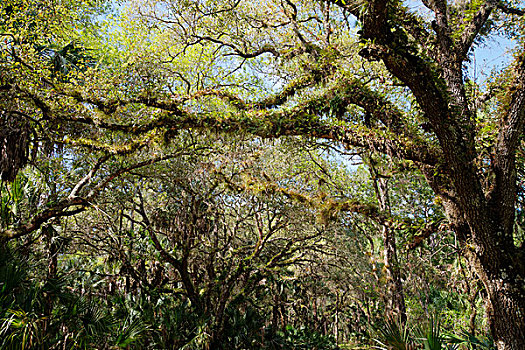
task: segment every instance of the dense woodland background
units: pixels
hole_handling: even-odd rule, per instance
[[[0,349],[371,349],[525,349],[524,145],[525,93],[524,5],[521,1],[441,0],[410,1],[196,0],[161,0],[108,2],[101,0],[3,0],[0,9]],[[477,63],[475,51],[503,40],[509,45],[493,54],[506,55],[505,66]]]

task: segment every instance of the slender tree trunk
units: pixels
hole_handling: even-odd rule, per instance
[[[387,278],[387,288],[391,293],[386,299],[386,311],[387,317],[392,318],[398,317],[403,324],[407,321],[406,310],[406,305],[397,256],[395,233],[386,225],[382,223],[381,230],[384,242],[383,252],[383,256]],[[388,178],[380,176],[375,167],[372,157],[370,163],[370,167],[373,177],[374,187],[380,210],[388,216],[392,215],[388,189]]]
[[[391,294],[391,302],[392,316],[397,315],[403,324],[405,323],[407,318],[405,300],[397,256],[395,234],[390,228],[385,225],[382,225],[382,231],[384,242],[384,260],[388,284],[390,286]],[[380,209],[389,213],[389,215],[391,210],[388,195],[388,180],[384,178],[377,179],[378,197],[380,201]]]
[[[272,315],[272,331],[275,332],[278,328],[278,327],[279,305],[280,301],[277,293],[275,293],[273,298]]]
[[[334,330],[334,337],[337,345],[339,342],[339,331],[338,327],[339,323],[339,312],[340,300],[339,293],[336,292],[336,298],[335,311]]]
[[[477,323],[476,325],[477,312],[476,301],[479,294],[479,292],[482,290],[477,286],[477,282],[476,285],[472,286],[475,288],[470,288],[468,297],[470,310],[469,308],[470,313],[469,318],[469,331],[470,333],[475,335],[477,331]]]
[[[45,228],[46,233],[46,237],[48,241],[48,269],[46,279],[47,282],[56,279],[58,270],[58,248],[56,243],[54,239],[55,237],[55,231],[50,225]],[[54,306],[53,303],[53,297],[52,293],[48,292],[45,298],[44,307],[44,314],[46,317],[44,324],[43,331],[46,332],[49,325]]]

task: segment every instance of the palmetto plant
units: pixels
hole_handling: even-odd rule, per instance
[[[490,337],[487,338],[478,336],[466,331],[464,331],[459,334],[446,334],[445,338],[447,343],[451,349],[458,349],[481,350],[496,350],[494,343]]]
[[[378,337],[374,339],[378,345],[374,348],[384,350],[410,350],[417,349],[414,340],[411,336],[411,330],[406,322],[404,325],[400,320],[392,319],[388,319],[377,329]]]
[[[119,325],[108,309],[103,305],[83,296],[76,295],[67,289],[69,281],[66,276],[57,276],[42,283],[38,282],[32,272],[38,265],[31,256],[27,257],[22,257],[9,246],[0,248],[0,349],[46,349],[56,346],[71,348],[91,348],[95,345],[112,343],[111,339],[115,329],[119,330]],[[46,308],[51,299],[55,307],[50,311]]]
[[[26,307],[34,302],[33,294],[35,290],[27,284],[29,261],[18,256],[12,252],[9,246],[0,247],[0,349],[25,349],[34,348],[39,344],[44,344],[44,336],[43,327],[46,317]]]
[[[490,338],[478,337],[468,332],[464,331],[459,334],[445,333],[442,327],[440,313],[436,313],[429,316],[426,321],[421,325],[410,328],[407,324],[403,325],[399,320],[391,319],[384,322],[377,330],[379,337],[375,340],[379,345],[374,348],[384,350],[411,350],[415,349],[434,350],[495,350],[496,348]]]
[[[83,71],[89,67],[93,67],[95,62],[92,56],[88,54],[90,50],[85,47],[78,41],[73,41],[62,47],[56,45],[40,46],[37,49],[41,56],[49,60],[52,64],[52,69],[56,77],[60,73],[62,79],[71,72],[76,71]]]
[[[132,345],[139,345],[143,343],[143,341],[150,330],[150,326],[144,322],[141,318],[128,318],[118,326],[116,334],[117,336],[115,341],[115,345],[121,348],[126,348]]]
[[[10,307],[14,301],[14,296],[10,293],[17,288],[23,287],[23,282],[27,275],[27,270],[28,263],[26,259],[22,259],[15,257],[7,247],[0,248],[0,312]]]
[[[436,313],[429,316],[426,324],[415,331],[418,335],[418,340],[422,342],[425,350],[440,350],[445,348],[445,344],[442,332],[441,325],[441,320],[440,315]]]
[[[0,330],[0,334],[4,339],[0,346],[1,349],[18,349],[22,350],[29,349],[45,349],[45,343],[44,339],[46,335],[44,327],[46,317],[32,313],[28,313],[22,310],[8,310],[8,314],[6,318],[4,318]]]

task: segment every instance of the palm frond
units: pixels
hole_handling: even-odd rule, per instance
[[[122,348],[127,347],[133,343],[140,343],[150,330],[150,326],[138,317],[133,320],[127,318],[120,326],[117,332],[117,336],[115,341],[115,345]]]
[[[374,347],[377,349],[386,350],[410,350],[414,348],[411,338],[410,334],[410,330],[407,324],[403,324],[400,320],[392,319],[388,319],[376,330],[379,334],[379,338],[374,339],[379,345]]]
[[[427,324],[422,327],[418,329],[418,336],[420,340],[422,340],[425,350],[440,350],[444,348],[445,344],[444,339],[441,332],[441,318],[440,313],[436,312],[429,317]]]

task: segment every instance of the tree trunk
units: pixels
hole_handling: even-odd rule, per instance
[[[395,234],[386,224],[381,224],[381,230],[384,242],[383,255],[387,280],[387,288],[391,293],[385,297],[386,316],[390,318],[398,318],[403,324],[407,321],[405,300],[397,256],[397,251],[396,247]],[[373,178],[374,187],[379,206],[380,211],[384,212],[387,216],[391,216],[391,207],[389,199],[388,186],[388,179],[380,175],[377,171],[374,165],[374,161],[371,157],[370,162],[370,168]]]
[[[58,269],[58,248],[55,240],[56,232],[53,227],[50,225],[44,228],[46,236],[47,241],[48,259],[48,269],[46,278],[46,282],[54,281],[57,277]],[[48,326],[49,326],[54,306],[54,301],[53,303],[54,296],[49,290],[45,296],[44,303],[44,314],[46,317],[43,328],[44,332],[47,331]]]
[[[491,333],[498,350],[518,350],[525,349],[525,289],[523,255],[521,251],[512,245],[502,243],[503,234],[499,229],[485,236],[495,239],[490,242],[497,247],[487,246],[487,241],[479,239],[481,235],[472,232],[471,228],[473,224],[469,225],[465,219],[465,215],[458,209],[457,205],[449,201],[444,201],[445,208],[453,229],[463,247],[463,252],[472,268],[481,280],[489,297],[486,303],[488,321]]]
[[[397,255],[395,233],[387,225],[382,225],[382,231],[384,242],[384,260],[387,277],[387,286],[389,285],[391,293],[391,311],[393,311],[391,316],[397,315],[403,324],[407,321],[405,299]],[[380,205],[390,214],[390,204],[388,198],[388,186],[387,179],[378,179],[379,198],[381,199]]]
[[[491,333],[498,350],[516,350],[525,349],[525,283],[523,277],[521,262],[508,259],[502,254],[498,254],[498,250],[494,250],[487,254],[492,259],[480,259],[477,255],[472,252],[467,253],[470,261],[484,285],[488,295],[488,300],[486,304],[488,321]],[[495,266],[490,262],[499,262]],[[494,232],[495,237],[499,232]]]
[[[523,294],[524,287],[523,282],[507,282],[496,279],[483,281],[490,287],[487,288],[489,296],[488,310],[489,324],[496,345],[499,350],[514,350],[525,349],[525,298]]]

